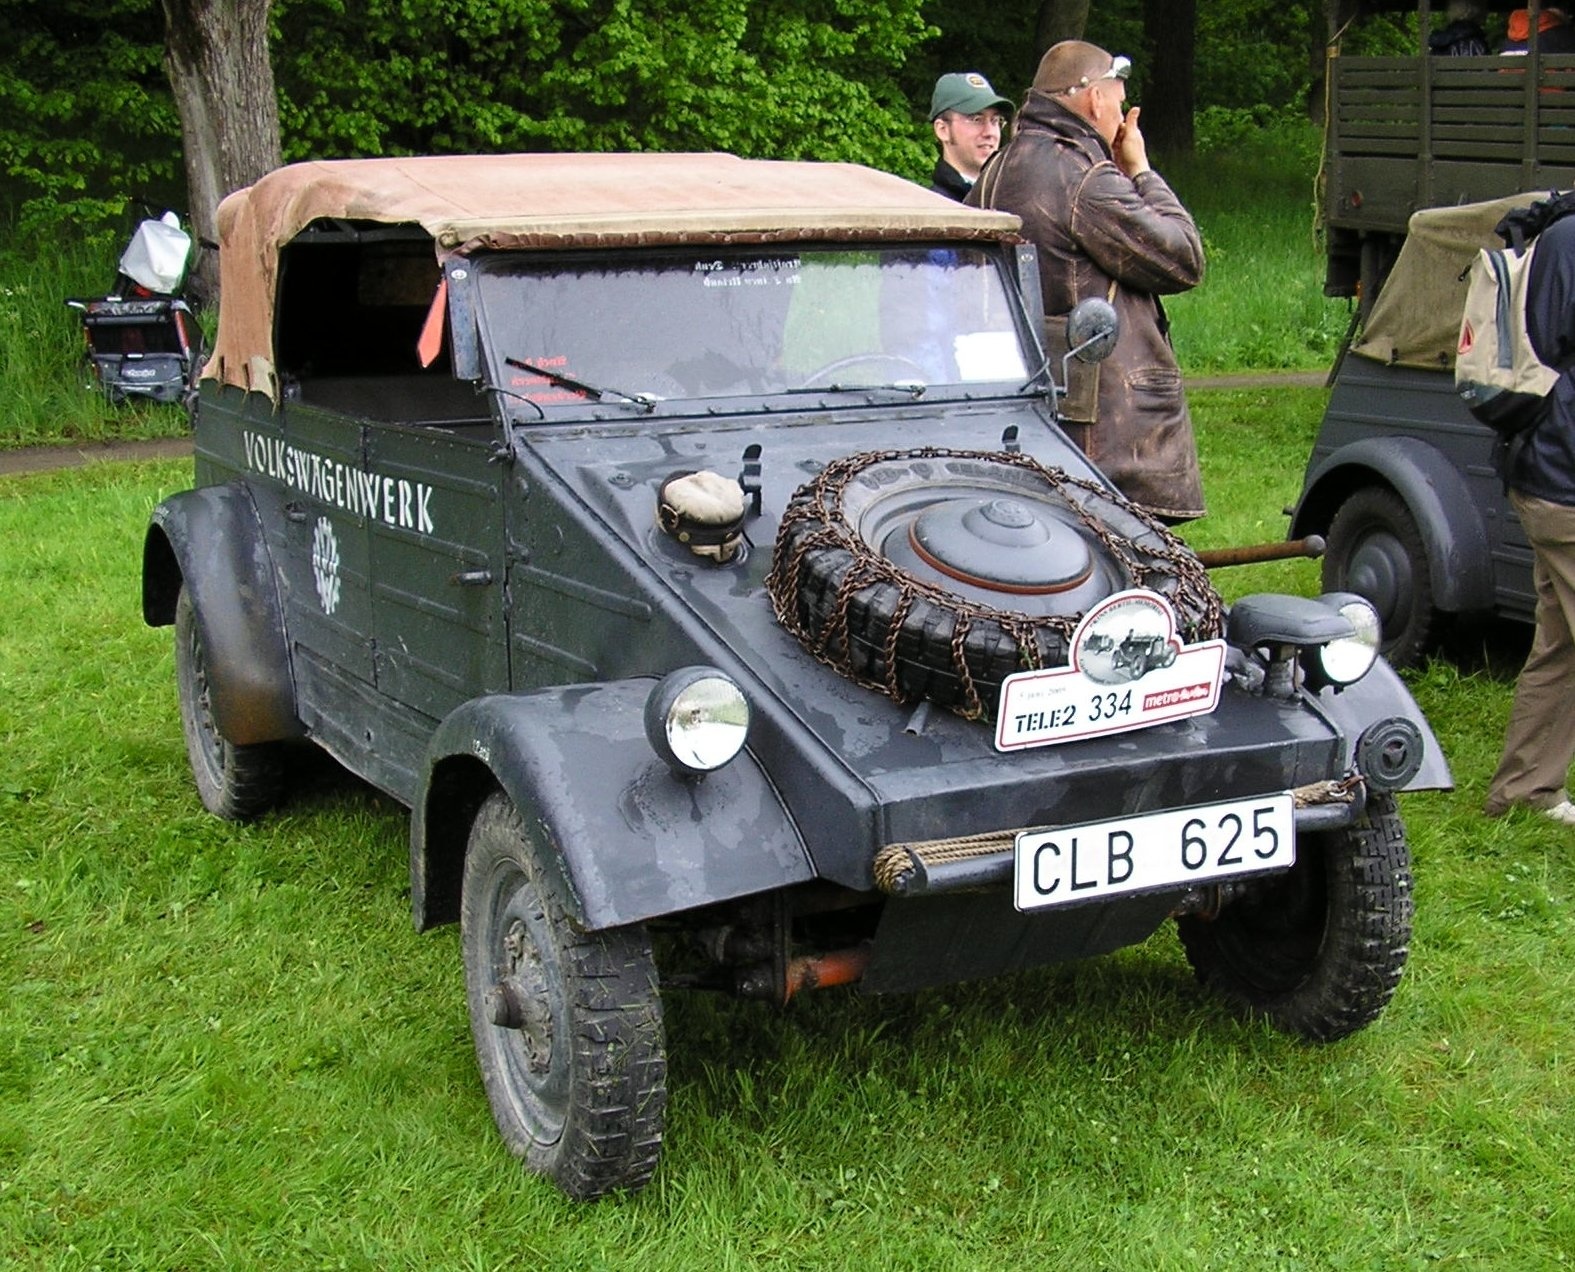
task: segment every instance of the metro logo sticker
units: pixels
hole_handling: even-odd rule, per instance
[[[1088,611],[1073,634],[1070,667],[1019,672],[1004,679],[1000,694],[995,743],[997,750],[1009,751],[1134,730],[1214,711],[1223,680],[1225,642],[1217,639],[1186,646],[1177,636],[1174,610],[1163,596],[1143,588],[1115,594]]]

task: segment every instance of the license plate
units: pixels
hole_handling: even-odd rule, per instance
[[[1014,901],[1018,910],[1031,910],[1104,899],[1115,895],[1197,885],[1233,876],[1287,867],[1295,861],[1293,798],[1288,791],[1249,798],[1175,809],[1062,828],[1021,832],[1015,839]]]

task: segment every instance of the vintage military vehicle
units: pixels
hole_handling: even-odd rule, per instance
[[[1033,253],[1011,215],[967,209],[891,176],[847,165],[746,161],[723,155],[521,155],[306,163],[277,170],[221,207],[223,290],[218,336],[195,410],[195,486],[158,504],[146,537],[142,605],[149,624],[173,624],[181,715],[199,795],[221,817],[254,817],[282,797],[279,748],[310,742],[411,809],[411,903],[418,928],[459,921],[467,999],[482,1080],[507,1145],[575,1198],[640,1187],[656,1168],[666,1100],[662,996],[692,986],[782,1002],[817,986],[898,992],[1100,954],[1141,941],[1172,917],[1199,977],[1234,1003],[1305,1039],[1336,1039],[1376,1019],[1402,976],[1412,915],[1408,850],[1395,795],[1450,781],[1425,720],[1376,649],[1373,610],[1357,597],[1245,596],[1228,609],[1186,544],[1114,491],[1057,427]],[[1113,314],[1097,300],[1069,325],[1084,358],[1110,348]]]
[[[1438,647],[1452,625],[1493,616],[1529,622],[1535,610],[1532,550],[1505,491],[1498,434],[1473,417],[1455,390],[1453,368],[1466,292],[1465,272],[1480,248],[1504,246],[1493,230],[1506,213],[1541,196],[1534,193],[1414,213],[1407,239],[1360,332],[1338,364],[1328,407],[1311,451],[1291,523],[1292,536],[1322,535],[1327,541],[1321,574],[1325,588],[1361,594],[1375,606],[1382,622],[1384,655],[1395,665],[1413,664]]]
[[[1486,1],[1489,56],[1438,56],[1429,52],[1433,35],[1448,26],[1445,0],[1363,0],[1352,7],[1354,25],[1332,44],[1327,62],[1327,112],[1323,167],[1320,176],[1320,215],[1327,245],[1325,294],[1358,298],[1362,316],[1370,310],[1406,236],[1409,217],[1417,210],[1485,201],[1528,191],[1571,187],[1575,177],[1575,53],[1545,51],[1540,11],[1550,5],[1499,0]],[[1414,13],[1418,39],[1413,51],[1399,55],[1353,55],[1345,48],[1372,17]],[[1499,54],[1509,10],[1529,8],[1527,49],[1518,57]]]

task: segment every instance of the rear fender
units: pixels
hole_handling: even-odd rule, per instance
[[[217,729],[231,744],[246,745],[301,737],[304,731],[297,717],[283,616],[272,561],[251,496],[239,483],[184,491],[163,501],[154,510],[144,543],[142,590],[143,618],[151,627],[173,624],[177,597],[183,586],[190,592],[206,659],[211,712]]]
[[[491,789],[505,790],[529,826],[550,846],[563,891],[589,930],[614,927],[807,881],[815,876],[797,829],[757,761],[748,751],[698,782],[678,780],[653,753],[644,735],[643,709],[655,681],[638,679],[474,699],[445,719],[429,747],[426,780],[413,810],[411,849],[412,912],[418,930],[457,919],[465,847],[473,814]]]
[[[1300,538],[1310,533],[1325,534],[1337,508],[1352,492],[1366,485],[1381,484],[1394,489],[1415,519],[1428,550],[1430,575],[1436,607],[1449,612],[1469,612],[1491,608],[1494,597],[1489,536],[1474,499],[1459,471],[1436,448],[1417,438],[1374,436],[1341,447],[1319,463],[1309,476],[1292,518],[1290,538]]]

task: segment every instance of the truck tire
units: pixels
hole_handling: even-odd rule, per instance
[[[1362,819],[1348,827],[1302,836],[1295,865],[1286,873],[1254,881],[1212,919],[1194,915],[1178,918],[1180,940],[1199,981],[1237,1006],[1306,1041],[1329,1042],[1353,1033],[1375,1020],[1393,996],[1407,959],[1413,912],[1409,852],[1405,832],[1393,795],[1372,793]]]
[[[220,733],[212,716],[206,655],[189,590],[182,585],[177,598],[174,623],[176,676],[182,726],[190,765],[202,803],[213,814],[230,821],[249,821],[277,805],[283,789],[282,747],[276,742],[239,746],[230,743]]]
[[[1388,488],[1367,485],[1347,496],[1330,521],[1321,579],[1326,591],[1352,591],[1370,600],[1377,609],[1383,628],[1381,652],[1394,666],[1414,666],[1431,646],[1439,619],[1426,546],[1416,521],[1402,499]]]
[[[581,1201],[644,1187],[656,1168],[662,1139],[666,1098],[663,1020],[650,941],[641,925],[590,933],[581,928],[559,899],[540,835],[528,826],[506,794],[494,793],[483,803],[471,828],[464,867],[460,923],[468,1008],[481,1076],[498,1129],[511,1151],[532,1171],[549,1177],[570,1197]]]

